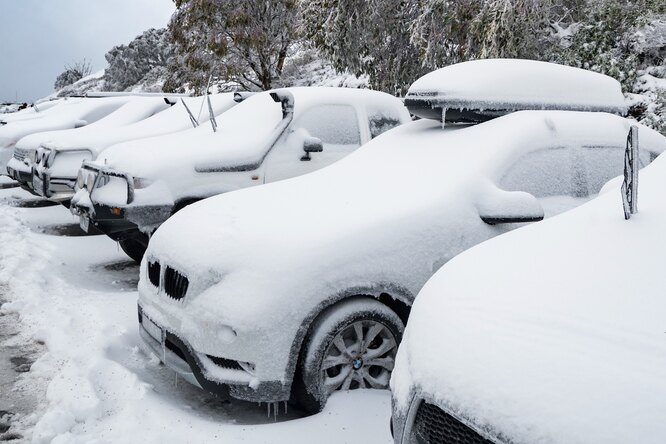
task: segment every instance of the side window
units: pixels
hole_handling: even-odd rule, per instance
[[[581,149],[581,161],[586,173],[587,190],[590,195],[598,194],[603,186],[610,180],[624,174],[624,161],[625,147],[593,146],[586,146]],[[644,150],[639,153],[639,162],[640,168],[647,166],[652,160],[652,153]]]
[[[297,128],[302,128],[308,131],[311,136],[318,138],[325,144],[340,145],[360,145],[361,141],[357,114],[355,109],[351,106],[347,105],[319,105],[311,108],[304,112],[295,126]]]
[[[368,107],[368,114],[370,134],[373,139],[385,132],[401,124],[400,115],[395,109],[383,109]]]
[[[584,194],[580,177],[572,161],[571,151],[567,146],[541,150],[527,153],[519,159],[506,171],[499,184],[502,189],[509,191],[525,191],[539,198],[563,195],[580,197]]]

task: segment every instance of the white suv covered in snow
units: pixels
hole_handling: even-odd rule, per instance
[[[100,152],[112,145],[132,140],[137,140],[189,129],[200,122],[207,124],[209,119],[209,108],[206,101],[210,99],[210,109],[214,115],[221,114],[236,104],[233,99],[233,93],[211,95],[209,99],[202,97],[192,97],[178,99],[166,97],[137,97],[104,119],[91,126],[71,131],[63,131],[29,141],[29,137],[22,139],[15,148],[15,153],[38,146],[34,165],[24,165],[31,179],[33,192],[56,201],[69,201],[74,194],[75,183],[82,163],[87,160],[94,160]],[[203,111],[197,120],[191,121],[187,110],[193,113]],[[9,167],[17,163],[16,169],[21,168],[21,164],[12,160]]]
[[[79,190],[72,202],[73,211],[81,216],[83,227],[90,223],[116,240],[133,259],[140,260],[148,242],[148,235],[175,212],[195,201],[214,195],[300,175],[319,169],[340,159],[383,132],[410,120],[409,114],[399,99],[378,91],[337,88],[287,88],[252,95],[247,98],[241,94],[237,97],[241,103],[218,118],[216,132],[208,127],[182,133],[120,144],[103,151],[95,162],[86,162],[80,172]]]
[[[317,412],[334,389],[387,388],[396,352],[414,297],[434,272],[460,252],[491,237],[570,208],[594,196],[608,179],[621,174],[625,142],[632,121],[606,112],[525,110],[508,114],[477,125],[455,125],[427,119],[409,123],[385,133],[334,165],[298,178],[218,196],[190,206],[167,221],[154,233],[141,268],[139,287],[139,314],[142,337],[161,359],[189,381],[211,391],[226,392],[240,399],[269,402],[294,399],[307,409]],[[488,88],[488,101],[475,103],[481,116],[492,104],[499,115],[509,111],[506,106],[561,107],[617,111],[624,101],[618,83],[607,77],[577,69],[534,62],[503,60],[475,62],[434,72],[412,85],[412,93],[424,84],[432,85],[431,106],[446,108],[448,92],[464,93],[463,84],[471,75]],[[644,164],[666,148],[664,136],[641,126]],[[538,73],[546,73],[541,102],[521,95],[525,82],[539,82]],[[570,82],[575,93],[570,104],[560,100]],[[450,76],[450,69],[461,72],[460,76]]]
[[[640,174],[638,193],[639,213],[624,221],[619,181],[610,182],[598,198],[566,214],[486,242],[456,257],[433,276],[419,293],[399,351],[391,383],[393,394],[393,431],[396,444],[449,443],[507,444],[511,443],[662,444],[666,436],[666,282],[663,277],[666,260],[666,157],[661,156]]]
[[[80,128],[98,121],[116,110],[129,101],[131,97],[123,97],[99,98],[80,98],[70,99],[47,110],[42,113],[38,113],[38,117],[12,122],[0,127],[0,174],[7,174],[6,166],[14,154],[14,146],[23,138],[29,135],[51,131]],[[9,176],[14,174],[9,170]]]

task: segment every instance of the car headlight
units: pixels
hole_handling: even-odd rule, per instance
[[[85,183],[85,174],[83,169],[80,169],[78,172],[76,181],[75,185],[75,189],[82,189]]]
[[[88,174],[86,178],[85,179],[85,187],[90,191],[94,190],[93,189],[94,184],[95,180],[95,175],[93,174]]]
[[[44,167],[47,167],[47,163],[51,154],[51,150],[43,148],[41,148],[41,147],[37,149],[35,157],[35,163]]]

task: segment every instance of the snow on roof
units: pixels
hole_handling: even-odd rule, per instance
[[[423,76],[412,84],[406,97],[406,104],[413,113],[428,118],[441,118],[441,109],[509,110],[542,109],[553,109],[587,111],[602,111],[619,114],[626,113],[626,106],[619,82],[608,76],[577,68],[551,63],[530,60],[508,59],[483,59],[455,64],[437,70]],[[439,112],[433,113],[431,108],[437,108]]]
[[[180,173],[215,164],[230,167],[259,163],[269,148],[270,136],[282,120],[282,112],[281,105],[272,99],[268,91],[252,95],[230,110],[217,118],[218,128],[214,134],[206,121],[198,129],[139,141],[133,141],[113,146],[101,153],[97,161],[110,167],[123,170],[139,177],[145,177],[159,171],[177,169]],[[286,88],[294,97],[294,118],[311,105],[329,103],[344,103],[364,105],[372,102],[381,106],[395,107],[398,99],[384,93],[375,91],[337,88],[311,87],[309,88]]]
[[[527,226],[474,247],[446,264],[426,285],[416,299],[391,384],[399,406],[406,408],[412,388],[484,429],[503,436],[507,442],[590,443],[662,443],[666,434],[666,317],[666,303],[663,265],[666,261],[666,198],[666,159],[663,154],[639,175],[639,213],[625,222],[618,185],[582,207],[537,224]]]

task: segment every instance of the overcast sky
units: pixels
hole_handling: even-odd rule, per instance
[[[19,101],[31,101],[51,93],[55,79],[64,69],[64,65],[86,58],[92,62],[93,73],[106,67],[104,54],[115,45],[128,43],[135,37],[151,27],[158,28],[165,27],[175,7],[172,0],[0,0],[0,102],[14,101],[16,95]]]

